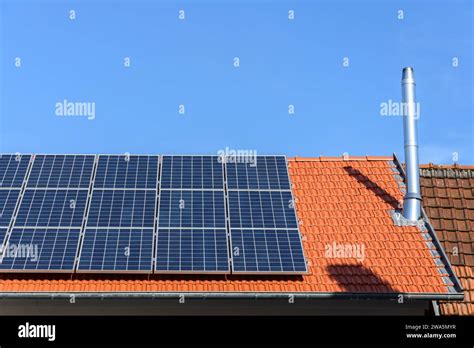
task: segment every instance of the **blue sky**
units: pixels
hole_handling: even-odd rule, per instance
[[[470,1],[243,1],[23,1],[0,0],[0,151],[31,153],[111,153],[216,154],[219,149],[250,149],[262,154],[285,154],[289,156],[338,156],[347,151],[351,155],[391,155],[394,151],[403,159],[402,118],[380,115],[380,103],[401,100],[400,76],[403,66],[414,66],[417,83],[417,97],[421,107],[419,134],[421,162],[452,163],[455,151],[461,164],[474,164],[473,119],[473,7]],[[95,103],[95,118],[56,116],[56,103],[64,101]],[[131,67],[124,67],[124,57],[130,57]],[[178,18],[180,9],[185,10],[185,21]],[[288,20],[288,10],[294,10],[294,20]],[[234,67],[234,57],[240,57],[240,67]],[[349,66],[343,67],[343,57],[349,57]],[[179,105],[185,105],[185,115],[179,114]],[[288,105],[294,105],[294,114],[288,114]],[[70,10],[74,10],[77,18],[70,20]],[[21,67],[15,66],[17,56],[21,59]],[[453,66],[453,57],[458,59],[458,67]],[[403,11],[404,19],[399,19],[399,9]]]

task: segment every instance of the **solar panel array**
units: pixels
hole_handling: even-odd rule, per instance
[[[0,155],[0,247],[0,272],[48,272],[191,273],[306,274],[306,263],[304,258],[285,157],[281,156],[260,156],[252,163],[240,163],[216,156],[161,156],[123,155]]]

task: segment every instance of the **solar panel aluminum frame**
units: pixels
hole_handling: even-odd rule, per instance
[[[85,153],[72,153],[68,154],[60,153],[35,153],[30,155],[34,157],[39,156],[92,156],[96,157],[98,156],[97,154]],[[28,154],[24,154],[22,155],[26,155]]]
[[[225,271],[211,271],[167,270],[157,270],[156,265],[158,250],[158,231],[160,227],[158,227],[159,211],[157,211],[156,220],[156,233],[154,249],[154,263],[153,270],[154,274],[193,274],[212,275],[231,274],[230,260],[229,255],[230,255],[229,244],[229,233],[227,227],[228,216],[226,207],[227,207],[226,187],[225,178],[225,170],[224,163],[221,162],[223,183],[222,190],[224,197],[225,223],[227,225],[221,228],[211,227],[202,227],[198,228],[188,227],[161,227],[163,229],[173,229],[177,230],[186,229],[192,230],[193,229],[222,229],[226,231],[226,244],[228,260],[228,269]],[[162,176],[163,162],[162,164],[163,158],[167,156],[173,157],[221,157],[217,155],[166,155],[162,155],[160,161],[160,170],[159,177],[160,179],[159,186],[158,209],[161,201],[161,192],[164,191],[222,191],[219,189],[181,189],[171,188],[161,189]]]
[[[161,154],[158,158],[157,182],[156,190],[155,215],[154,214],[153,232],[152,246],[151,267],[151,274],[155,273],[155,270],[157,247],[158,231],[157,233],[158,225],[159,210],[160,196],[161,177],[162,165],[162,160],[163,156]]]
[[[91,186],[89,194],[88,204],[86,208],[87,215],[84,218],[84,224],[81,230],[81,238],[78,249],[74,271],[77,273],[86,274],[152,274],[154,269],[154,255],[155,235],[156,227],[149,227],[145,228],[141,227],[141,229],[152,230],[153,237],[152,244],[152,251],[150,267],[150,271],[142,270],[81,270],[79,269],[83,245],[86,231],[88,227],[87,226],[88,217],[92,200],[92,195],[95,188],[95,180],[100,156],[126,156],[123,154],[101,154],[96,156],[93,174],[91,177]],[[122,191],[132,190],[133,191],[155,191],[154,225],[156,225],[157,214],[158,194],[159,179],[161,163],[161,155],[138,155],[130,154],[130,156],[142,156],[157,157],[157,186],[155,189],[145,188],[138,189],[134,188],[97,188],[97,190]],[[99,230],[116,229],[118,230],[123,229],[125,230],[140,229],[140,227],[104,227],[92,226],[89,228]]]
[[[77,272],[80,260],[80,256],[82,249],[82,245],[83,245],[86,226],[92,198],[92,194],[98,163],[98,155],[96,155],[94,159],[93,170],[91,176],[91,181],[88,190],[88,196],[87,200],[80,233],[79,242],[76,250],[76,254],[73,272]]]
[[[303,257],[305,261],[305,272],[270,271],[257,271],[253,272],[243,271],[235,271],[234,268],[233,254],[232,237],[232,229],[230,218],[229,219],[229,232],[230,253],[232,264],[231,270],[232,274],[241,275],[293,275],[293,276],[309,274],[307,258],[306,257],[301,235],[298,216],[296,210],[296,203],[293,192],[293,186],[289,174],[287,157],[284,155],[265,155],[264,157],[284,157],[286,165],[286,172],[288,176],[290,184],[290,190],[272,189],[265,190],[259,189],[227,189],[227,191],[242,191],[269,192],[273,191],[280,192],[290,192],[292,201],[294,206],[295,219],[297,225],[297,229],[291,228],[234,228],[241,230],[251,230],[255,229],[264,230],[280,230],[284,231],[293,230],[297,230],[298,234],[299,241],[302,249]],[[224,163],[225,173],[225,178],[227,178],[227,159]],[[257,156],[257,162],[259,157]],[[227,201],[228,204],[228,198]]]
[[[161,190],[162,171],[163,163],[162,163],[164,155],[160,156],[158,164],[159,166],[157,182],[157,200],[155,208],[155,212],[154,229],[153,233],[152,264],[152,273],[156,273],[156,260],[157,256],[158,232],[159,207],[160,204]]]

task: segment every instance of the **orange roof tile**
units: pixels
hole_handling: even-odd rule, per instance
[[[446,252],[456,274],[459,278],[465,294],[463,302],[440,301],[440,310],[443,315],[474,315],[474,192],[471,180],[474,178],[474,166],[462,166],[458,165],[450,166],[429,165],[421,165],[421,185],[424,208],[434,227],[437,235],[443,245]],[[454,198],[458,198],[455,202]]]
[[[296,208],[303,240],[303,245],[309,268],[309,274],[302,276],[283,276],[137,275],[76,274],[72,275],[36,274],[0,274],[0,292],[227,292],[272,292],[295,293],[299,292],[316,293],[338,292],[381,293],[431,293],[448,294],[449,290],[439,271],[442,266],[436,264],[419,229],[415,227],[398,227],[393,224],[389,211],[398,208],[402,198],[400,184],[394,176],[392,157],[372,157],[366,156],[353,159],[340,157],[296,158],[289,160],[289,170],[296,202]]]

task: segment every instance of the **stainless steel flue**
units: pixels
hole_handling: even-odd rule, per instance
[[[417,108],[415,93],[415,81],[413,68],[409,67],[404,67],[402,74],[402,95],[403,105],[404,143],[406,170],[407,189],[403,206],[403,216],[410,221],[417,221],[421,216],[421,203],[420,184],[419,169],[418,152],[417,129],[417,120],[419,117],[419,108]]]

